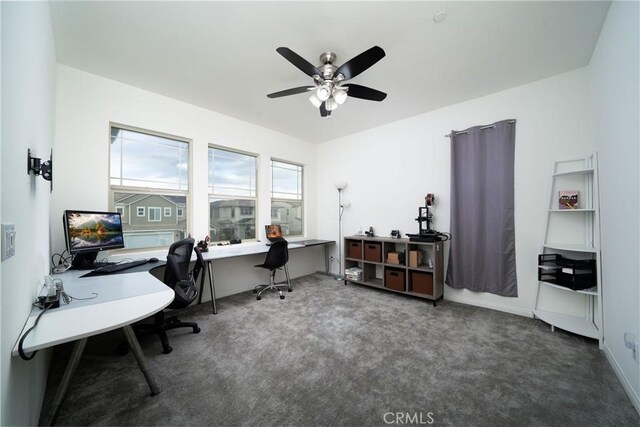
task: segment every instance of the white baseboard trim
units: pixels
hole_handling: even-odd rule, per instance
[[[445,295],[444,300],[451,301],[469,305],[481,307],[508,313],[532,318],[533,314],[532,310],[513,306],[494,303],[487,302],[464,298],[452,297]]]
[[[640,399],[633,389],[631,385],[613,356],[610,350],[607,346],[605,341],[603,346],[603,350],[607,359],[612,367],[615,373],[627,394],[638,414],[640,414]]]

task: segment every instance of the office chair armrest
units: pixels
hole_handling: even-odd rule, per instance
[[[180,301],[188,305],[196,299],[198,295],[198,290],[196,284],[191,280],[180,280],[175,284],[174,291],[176,295],[174,301]]]

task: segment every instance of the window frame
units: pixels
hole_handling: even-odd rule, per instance
[[[150,222],[162,222],[162,211],[161,207],[153,207],[149,206],[147,210],[148,214],[147,219]],[[154,212],[158,211],[158,219],[151,219],[151,214],[152,210]]]
[[[225,151],[237,154],[253,157],[255,161],[255,197],[245,196],[238,196],[215,193],[215,186],[209,184],[209,169],[207,176],[207,198],[209,209],[213,199],[222,200],[248,200],[254,202],[255,233],[255,237],[251,239],[242,239],[243,242],[256,242],[259,238],[259,213],[260,159],[260,154],[236,149],[215,144],[209,144],[207,148],[207,167],[209,167],[209,154],[211,149]],[[208,231],[211,235],[212,225],[212,215],[209,210],[208,216]],[[232,212],[232,218],[236,218],[235,209]],[[215,240],[210,236],[212,242],[217,242],[223,240]],[[239,216],[241,216],[241,207],[239,211]]]
[[[109,171],[107,179],[108,191],[108,202],[109,209],[115,209],[114,193],[126,193],[146,195],[169,196],[185,197],[185,203],[184,207],[177,206],[176,211],[182,211],[182,216],[176,216],[176,222],[184,219],[184,234],[186,238],[191,232],[190,228],[192,221],[193,161],[193,147],[191,139],[179,136],[151,130],[136,127],[115,122],[110,122],[107,131],[107,140],[109,144],[108,155],[108,163]],[[111,184],[111,151],[110,146],[112,139],[112,128],[174,140],[186,144],[187,148],[187,163],[188,167],[187,180],[187,190],[178,190],[157,188],[140,186],[141,187]],[[161,246],[153,246],[119,249],[113,251],[116,253],[133,253],[151,250],[166,249],[170,246],[163,245]],[[148,217],[146,212],[142,215],[136,215],[139,217]],[[184,209],[188,210],[187,215],[184,214]],[[133,210],[129,206],[129,214]],[[138,207],[144,210],[146,207]],[[150,221],[152,222],[163,222],[161,221]]]
[[[136,216],[139,217],[146,217],[146,207],[140,207],[140,206],[136,208]]]
[[[271,186],[270,211],[270,221],[272,221],[273,216],[274,202],[288,203],[295,202],[300,202],[301,218],[301,234],[287,234],[288,237],[304,237],[306,234],[306,222],[305,199],[305,194],[304,190],[305,186],[305,174],[304,176],[305,165],[301,163],[296,162],[279,158],[271,157],[270,162]],[[300,168],[300,186],[299,199],[295,198],[290,198],[274,197],[274,180],[273,176],[274,166],[274,162],[283,163]]]

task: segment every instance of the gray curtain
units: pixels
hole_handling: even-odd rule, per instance
[[[446,283],[453,288],[465,288],[473,291],[488,292],[504,296],[517,297],[514,216],[514,176],[515,120],[505,120],[486,126],[477,126],[461,132],[451,131],[451,246]]]

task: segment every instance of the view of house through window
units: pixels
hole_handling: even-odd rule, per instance
[[[303,235],[303,166],[282,161],[271,160],[272,182],[271,207],[271,223],[280,225],[284,236],[292,236]]]
[[[242,153],[209,146],[208,164],[209,178],[209,213],[210,235],[211,241],[227,241],[233,239],[251,240],[256,238],[257,170],[257,156]]]
[[[126,249],[157,247],[165,247],[187,235],[187,219],[186,210],[189,187],[188,178],[189,147],[187,142],[112,126],[111,130],[110,181],[112,209],[121,213]]]

